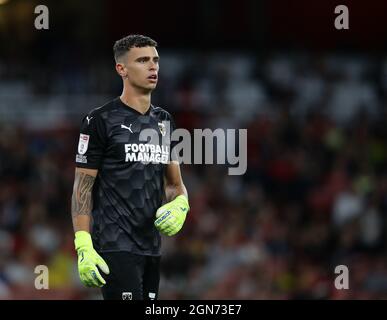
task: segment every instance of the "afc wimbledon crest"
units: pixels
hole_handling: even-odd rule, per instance
[[[163,136],[167,135],[166,134],[166,128],[164,123],[160,122],[159,121],[158,125],[160,132],[162,135]]]
[[[89,135],[84,134],[80,134],[79,142],[78,147],[78,153],[81,155],[85,154],[88,148],[89,139]]]

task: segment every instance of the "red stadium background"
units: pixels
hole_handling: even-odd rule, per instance
[[[83,287],[78,278],[70,211],[70,202],[74,172],[74,158],[80,121],[84,113],[121,93],[121,83],[114,71],[112,47],[115,40],[130,33],[145,33],[159,42],[161,77],[152,101],[174,114],[177,125],[190,130],[197,128],[248,128],[248,170],[243,176],[229,176],[224,165],[183,165],[182,171],[190,196],[191,210],[183,231],[176,237],[164,240],[160,299],[385,299],[387,290],[387,150],[386,146],[387,60],[387,3],[383,1],[341,1],[271,0],[142,2],[124,1],[46,1],[8,0],[0,5],[0,299],[101,299],[99,291]],[[39,4],[47,5],[50,13],[50,29],[38,31],[34,27],[34,7]],[[34,285],[37,276],[34,272],[36,265],[46,265],[49,270],[50,290],[37,290]],[[334,9],[338,4],[349,7],[349,30],[336,30]],[[349,290],[338,290],[335,286],[335,267],[346,264],[349,271]]]

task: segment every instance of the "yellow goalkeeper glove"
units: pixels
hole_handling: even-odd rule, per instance
[[[78,256],[78,269],[81,282],[85,285],[89,287],[101,287],[107,283],[102,277],[97,267],[98,266],[105,274],[109,274],[109,270],[108,266],[101,256],[97,253],[93,247],[92,241],[91,237],[89,233],[85,231],[79,231],[75,233],[75,248],[77,252]]]
[[[187,197],[183,195],[180,195],[170,202],[164,205],[157,210],[156,215],[156,219],[154,223],[157,229],[163,234],[168,236],[172,236],[181,230],[189,210],[190,209]]]

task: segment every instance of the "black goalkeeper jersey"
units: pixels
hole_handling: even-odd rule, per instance
[[[98,173],[93,189],[93,208],[92,215],[93,219],[92,238],[95,249],[100,252],[117,251],[127,251],[138,254],[147,255],[160,255],[161,242],[159,233],[154,226],[155,214],[157,210],[162,204],[164,192],[164,174],[165,166],[170,160],[171,145],[168,137],[175,126],[170,114],[163,109],[152,105],[146,113],[142,114],[124,104],[119,97],[104,105],[91,111],[82,121],[75,166],[83,168],[98,169]]]

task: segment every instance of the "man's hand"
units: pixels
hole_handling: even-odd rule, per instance
[[[188,199],[184,195],[180,195],[170,202],[164,205],[157,210],[156,215],[155,225],[158,230],[162,233],[168,236],[172,236],[179,232],[183,225],[187,214],[190,208],[188,203]]]
[[[106,263],[98,253],[94,250],[90,234],[85,231],[79,231],[75,233],[75,248],[77,252],[78,256],[78,269],[81,282],[85,285],[89,287],[101,287],[107,283],[102,277],[97,267],[98,266],[105,274],[109,274],[109,269]]]

